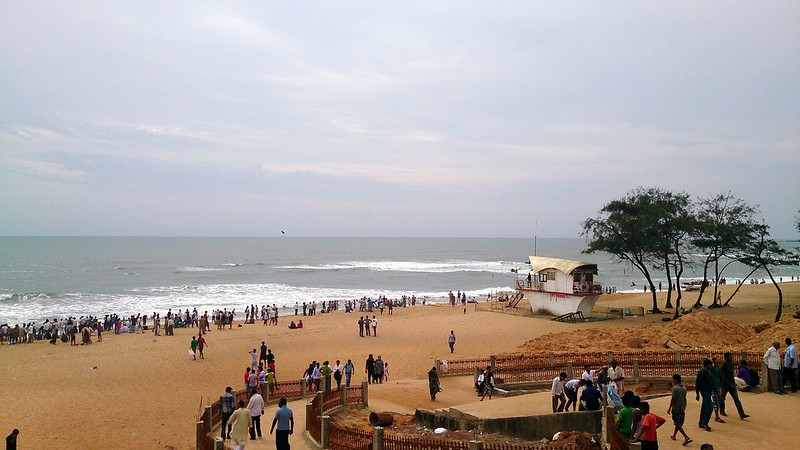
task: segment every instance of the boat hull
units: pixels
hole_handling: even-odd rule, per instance
[[[584,317],[589,317],[599,296],[595,294],[581,296],[581,295],[566,294],[562,293],[527,290],[523,290],[525,297],[530,305],[532,312],[537,313],[551,314],[557,316],[570,313],[581,312]]]

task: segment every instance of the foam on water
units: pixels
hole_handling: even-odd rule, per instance
[[[279,266],[275,269],[305,271],[328,270],[359,270],[382,271],[436,273],[471,272],[509,273],[513,270],[527,264],[503,261],[454,261],[425,262],[421,261],[356,261],[317,265],[299,265]]]
[[[225,308],[242,310],[246,304],[275,304],[280,307],[293,308],[295,303],[317,301],[358,299],[365,296],[374,298],[382,294],[390,298],[398,298],[404,295],[415,295],[419,298],[439,299],[447,297],[448,291],[433,291],[425,292],[405,290],[324,288],[293,286],[277,283],[259,284],[219,284],[168,286],[132,289],[122,294],[97,294],[76,292],[59,295],[29,295],[3,294],[4,315],[10,323],[48,318],[72,316],[101,315],[110,313],[125,314],[164,312],[170,308],[174,311],[178,309],[196,308],[200,311]],[[489,293],[513,290],[508,285],[465,291],[469,297],[484,297]]]

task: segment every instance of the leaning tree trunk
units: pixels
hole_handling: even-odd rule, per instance
[[[707,282],[708,266],[710,263],[710,257],[707,258],[704,264],[703,279],[698,297],[694,305],[695,308],[702,306],[702,302],[701,302],[706,286]]]
[[[665,306],[666,309],[673,308],[671,300],[673,288],[672,287],[672,283],[671,274],[668,256],[665,254],[664,260],[667,279],[668,288]]]
[[[674,314],[672,319],[676,319],[679,317],[680,313],[682,294],[680,283],[680,279],[683,272],[683,265],[681,257],[678,252],[678,264],[675,269],[676,275],[676,287],[677,295]]]
[[[656,288],[652,280],[650,273],[645,268],[644,273],[646,280],[649,285],[652,297],[652,303],[653,307],[651,311],[653,314],[661,313],[661,311],[658,307],[657,302]]]
[[[717,308],[721,306],[718,301],[719,283],[720,278],[719,271],[719,258],[715,258],[714,263],[714,278],[715,282],[713,292],[713,303],[708,307],[713,308]]]
[[[737,294],[742,285],[744,284],[746,279],[747,279],[756,271],[758,267],[756,266],[757,267],[753,268],[749,274],[745,276],[737,286],[735,290],[725,302],[723,306],[728,306],[728,305],[736,294]]]
[[[783,304],[782,291],[779,286],[779,285],[774,278],[771,272],[766,264],[761,265],[765,270],[769,276],[772,282],[776,288],[778,292],[778,303],[776,315],[775,322],[779,322],[781,318],[782,314],[782,308]]]

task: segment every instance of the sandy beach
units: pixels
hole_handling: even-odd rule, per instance
[[[20,428],[20,449],[64,448],[173,449],[194,449],[194,421],[201,404],[217,398],[227,384],[239,389],[250,350],[265,340],[276,355],[278,379],[298,379],[310,360],[354,360],[358,382],[363,378],[364,361],[368,354],[380,355],[390,364],[390,383],[369,393],[375,408],[411,411],[416,407],[441,407],[475,402],[467,382],[445,379],[445,391],[436,405],[427,398],[423,377],[435,358],[447,358],[447,333],[454,329],[457,339],[455,358],[516,351],[526,342],[544,334],[580,329],[661,326],[662,315],[578,324],[559,323],[544,318],[475,311],[472,304],[466,313],[446,305],[395,309],[394,315],[379,315],[378,337],[359,338],[356,322],[358,314],[335,313],[304,318],[304,330],[287,330],[288,320],[282,318],[279,328],[256,324],[208,333],[207,359],[194,362],[187,353],[193,329],[176,329],[175,336],[131,335],[104,335],[104,341],[87,346],[50,345],[46,342],[0,347],[0,382],[5,406],[0,412],[0,429]],[[722,425],[708,440],[732,448],[757,448],[755,440],[768,433],[774,447],[795,442],[800,432],[769,433],[765,415],[774,407],[789,410],[800,408],[800,394],[784,397],[763,394],[745,396],[746,405],[752,405],[753,424]],[[776,294],[772,285],[744,286],[732,307],[709,311],[746,325],[774,318]],[[611,295],[599,304],[649,305],[649,297],[639,294]],[[800,283],[783,284],[786,318],[800,301]],[[787,330],[797,330],[797,321],[787,321]],[[699,432],[694,432],[695,442],[700,442]],[[696,294],[688,293],[687,297],[693,301]],[[668,437],[662,430],[662,442]]]

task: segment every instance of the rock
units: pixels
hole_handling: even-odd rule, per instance
[[[670,339],[669,339],[664,342],[665,349],[666,348],[674,350],[681,350],[685,347]]]
[[[448,432],[449,431],[445,428],[440,427],[435,429],[434,430],[434,434],[444,434]]]
[[[770,325],[767,321],[763,321],[752,325],[753,330],[757,333],[760,333],[770,327]]]

